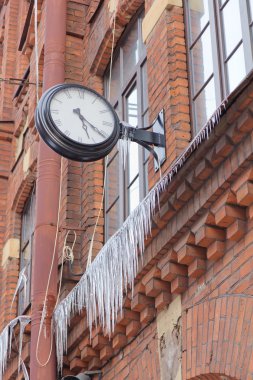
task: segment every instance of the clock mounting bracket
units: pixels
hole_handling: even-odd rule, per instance
[[[164,118],[164,112],[165,111],[161,110],[158,115],[154,122],[149,126],[145,128],[134,127],[125,122],[124,121],[120,122],[120,133],[119,138],[135,142],[142,146],[151,152],[155,159],[155,169],[156,171],[165,160],[165,149],[166,143],[165,139]],[[152,127],[154,131],[149,131]],[[154,145],[154,148],[150,147]]]

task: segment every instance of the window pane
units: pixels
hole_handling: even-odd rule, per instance
[[[113,61],[111,76],[111,84],[109,89],[110,73],[111,72],[108,72],[107,79],[107,97],[110,102],[114,105],[116,102],[119,96],[120,92],[120,57],[118,54],[118,56],[114,62]]]
[[[137,88],[135,87],[127,97],[127,120],[130,125],[134,127],[136,127],[138,123],[137,110]],[[139,170],[138,144],[133,142],[131,143],[130,144],[129,156],[128,175],[128,183],[130,183],[134,178],[137,174]]]
[[[195,113],[197,130],[200,130],[205,124],[215,110],[216,108],[215,90],[214,85],[214,79],[212,79],[203,90],[200,94],[195,101]]]
[[[35,217],[35,197],[34,193],[32,193],[30,198],[26,204],[24,210],[22,217],[22,232],[21,234],[22,246],[26,244],[29,240],[32,233],[34,229]]]
[[[119,175],[117,174],[119,171],[119,155],[117,152],[117,154],[110,163],[107,169],[107,179],[106,183],[107,189],[106,195],[107,193],[107,203],[106,208],[108,209],[111,205],[116,199],[119,195]]]
[[[139,172],[139,168],[138,164],[139,160],[138,153],[139,149],[138,148],[138,144],[133,142],[130,143],[129,153],[129,157],[128,174],[128,183],[129,185]]]
[[[253,0],[248,0],[249,5],[249,9],[250,13],[249,11],[250,17],[249,18],[251,22],[253,18]]]
[[[197,37],[206,25],[209,20],[209,18],[208,1],[204,0],[189,0],[190,19],[191,35],[191,42],[195,41]]]
[[[224,31],[224,36],[226,52],[226,57],[229,55],[239,42],[242,38],[242,34],[241,25],[240,15],[239,0],[230,0],[225,6],[222,10],[223,27]]]
[[[31,242],[29,242],[29,243],[22,252],[21,255],[21,263],[22,269],[27,266],[31,259]]]
[[[140,201],[139,192],[139,176],[134,182],[129,189],[129,213],[130,213],[136,208]]]
[[[127,120],[128,122],[131,126],[136,127],[138,123],[137,112],[137,91],[136,87],[135,87],[126,98],[127,102],[127,116],[126,114]]]
[[[142,104],[142,112],[145,112],[148,107],[148,93],[147,76],[147,62],[146,60],[142,67]]]
[[[143,117],[143,127],[145,128],[149,126],[149,114],[147,111]],[[144,149],[144,161],[145,163],[148,158],[150,153],[147,149],[146,149]]]
[[[232,56],[227,63],[228,84],[229,88],[229,92],[232,92],[246,75],[245,62],[244,54],[243,49],[243,45],[241,44],[240,46]]]
[[[107,223],[106,224],[107,234],[107,238],[111,237],[117,230],[120,226],[120,222],[119,205],[119,200],[117,200],[117,201],[109,211],[106,215],[106,219]]]
[[[194,82],[194,96],[198,92],[203,85],[213,72],[212,48],[210,32],[210,27],[208,27],[201,37],[192,49],[193,76]]]
[[[138,42],[138,24],[139,23],[135,22],[123,46],[123,73],[124,81],[128,76],[130,71],[135,70],[134,69],[139,59]]]
[[[140,16],[138,21],[139,23],[139,37],[138,41],[139,45],[139,54],[140,58],[145,52],[146,54],[146,46],[143,41],[142,34],[142,23],[144,16],[144,11]]]

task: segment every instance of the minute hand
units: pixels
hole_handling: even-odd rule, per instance
[[[83,116],[83,120],[95,131],[101,136],[105,138],[108,138],[109,136],[107,134],[100,130],[92,124],[84,117]]]

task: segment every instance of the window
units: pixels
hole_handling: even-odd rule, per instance
[[[118,114],[120,119],[125,121],[135,127],[148,127],[147,73],[146,54],[145,46],[142,41],[141,28],[143,14],[139,14],[128,26],[117,48],[112,67],[110,92],[109,89],[109,69],[105,77],[105,92]],[[148,156],[147,152],[136,143],[131,143],[127,163],[124,171],[123,165],[120,161],[119,153],[116,146],[110,154],[107,163],[107,176],[105,198],[105,235],[106,241],[117,230],[124,220],[146,194],[148,189],[147,182],[147,174]]]
[[[35,189],[33,189],[29,198],[26,203],[22,214],[21,223],[21,229],[20,262],[20,273],[23,269],[25,271],[24,273],[27,279],[26,286],[23,280],[21,286],[19,290],[18,309],[18,314],[20,315],[23,313],[30,303],[30,297],[31,271],[32,249],[34,231],[35,215]]]
[[[191,86],[192,115],[196,133],[203,126],[225,97],[229,95],[238,85],[253,67],[252,43],[253,31],[253,0],[185,0],[186,18],[188,42],[189,63]]]

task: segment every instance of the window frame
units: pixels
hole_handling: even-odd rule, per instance
[[[223,23],[221,13],[230,0],[226,0],[222,5],[214,0],[207,0],[209,15],[209,20],[199,34],[194,37],[194,42],[191,41],[191,36],[190,7],[189,0],[184,0],[184,17],[186,29],[187,60],[189,84],[190,108],[193,135],[196,135],[199,130],[196,118],[197,113],[195,110],[195,101],[203,91],[210,81],[214,78],[215,100],[216,108],[219,106],[223,99],[227,97],[237,86],[230,92],[229,87],[228,70],[226,66],[227,63],[241,45],[243,45],[244,60],[245,68],[245,78],[253,67],[253,34],[250,30],[253,26],[253,8],[252,11],[252,19],[250,22],[250,5],[249,0],[239,1],[242,38],[229,54],[228,57],[225,57],[225,47]],[[194,81],[192,55],[191,51],[194,46],[199,40],[209,26],[210,28],[210,35],[212,46],[213,72],[210,76],[201,86],[194,95]]]
[[[22,283],[19,289],[18,296],[18,315],[21,315],[25,313],[29,307],[31,303],[31,286],[32,264],[32,257],[33,247],[35,214],[36,192],[35,185],[34,185],[24,206],[21,216],[20,242],[20,257],[19,272],[21,272],[25,267],[29,269],[24,272],[27,278],[26,291],[26,297],[24,297],[24,284]],[[29,261],[25,264],[26,260],[24,259],[26,249],[30,244]],[[33,214],[30,217],[30,225],[26,226],[24,220],[26,216],[29,212]],[[29,231],[28,234],[24,230],[25,226]],[[26,239],[24,241],[24,235]]]
[[[132,27],[137,20],[138,24],[137,30],[138,36],[138,40],[141,36],[141,16],[145,10],[141,7],[134,17],[131,20],[127,26],[120,39],[115,50],[113,61],[114,62],[119,58],[119,72],[120,88],[115,101],[112,99],[112,106],[118,111],[119,115],[122,115],[121,119],[125,120],[127,111],[127,96],[136,86],[137,92],[137,102],[138,106],[137,115],[138,127],[143,126],[143,116],[148,114],[148,99],[146,99],[147,108],[144,110],[143,102],[143,92],[142,88],[143,84],[142,69],[147,61],[146,49],[142,50],[139,47],[139,53],[140,55],[138,61],[132,69],[128,72],[126,77],[124,72],[123,51],[124,43],[126,42]],[[104,237],[106,242],[109,238],[109,227],[107,221],[107,216],[114,205],[119,201],[119,219],[118,223],[120,228],[129,213],[130,204],[129,189],[137,177],[139,178],[139,200],[143,199],[148,190],[147,181],[147,176],[144,172],[147,166],[147,162],[149,158],[145,156],[144,148],[138,145],[139,168],[139,172],[131,182],[131,184],[128,184],[128,172],[127,163],[124,171],[123,164],[119,162],[118,167],[123,169],[119,171],[119,190],[117,196],[109,206],[108,201],[109,196],[105,190],[104,213],[105,220]],[[105,72],[104,80],[105,88],[105,96],[108,96],[108,82],[109,66]],[[108,159],[108,162],[104,161],[104,168],[108,169],[113,160],[120,153],[118,152]]]

